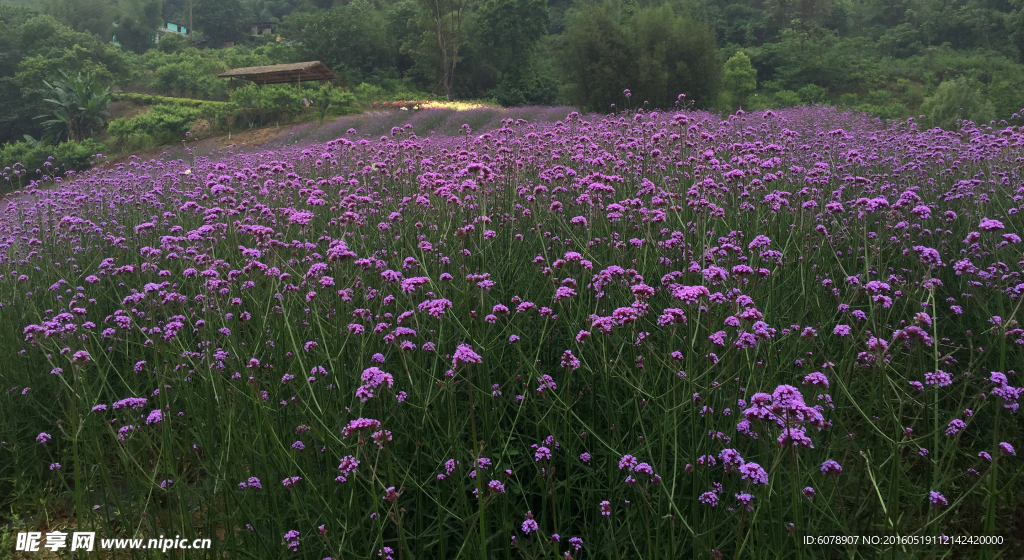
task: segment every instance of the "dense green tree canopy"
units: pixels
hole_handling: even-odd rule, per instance
[[[298,44],[299,56],[305,60],[319,60],[330,66],[345,84],[356,85],[374,73],[374,69],[393,65],[396,48],[395,41],[385,32],[385,19],[382,13],[366,0],[354,0],[348,4],[336,6],[328,10],[297,13],[285,19],[284,35]]]
[[[630,89],[629,103],[636,105],[646,102],[655,107],[672,107],[683,93],[701,107],[714,106],[721,72],[716,56],[714,37],[708,27],[666,5],[635,10],[617,10],[604,4],[569,12],[560,50],[560,65],[568,83],[569,98],[576,104],[591,110],[607,110],[613,103],[621,106],[627,101],[622,91]]]
[[[114,30],[119,44],[124,48],[137,53],[142,53],[155,46],[157,30],[163,23],[160,0],[118,0],[117,7],[117,16]]]
[[[219,47],[225,42],[231,42],[240,41],[248,33],[251,21],[253,17],[247,6],[240,0],[192,0],[192,19],[196,30],[204,34],[209,43],[209,47]],[[187,19],[183,19],[183,23],[187,23]]]
[[[43,133],[37,116],[45,111],[43,92],[63,75],[87,73],[111,89],[224,101],[243,83],[216,78],[227,68],[322,59],[361,101],[434,97],[490,99],[506,106],[561,103],[597,111],[676,106],[680,103],[725,111],[811,104],[840,104],[890,119],[926,115],[928,124],[956,128],[958,118],[1008,120],[1024,106],[1024,0],[578,0],[37,0],[0,0],[0,142]],[[157,44],[157,30],[166,20],[191,27],[189,36],[170,34]],[[272,24],[273,33],[253,37],[250,30],[256,22]]]
[[[114,5],[110,0],[43,0],[40,5],[43,12],[54,17],[59,22],[75,31],[92,33],[101,38],[108,39],[114,34],[113,24],[118,15]]]

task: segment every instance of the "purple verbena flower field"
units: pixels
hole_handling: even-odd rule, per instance
[[[424,139],[405,126],[371,139],[352,130],[338,138],[249,153],[108,164],[9,196],[0,224],[0,504],[5,510],[68,515],[105,536],[213,537],[212,558],[496,559],[1020,557],[1024,552],[1021,434],[1024,277],[1024,129],[966,124],[956,133],[819,106],[722,116],[701,112],[631,112],[602,117],[573,114],[551,125],[507,119],[495,130]],[[908,536],[902,543],[803,546],[805,536]],[[951,546],[940,535],[1000,535],[1002,544]]]

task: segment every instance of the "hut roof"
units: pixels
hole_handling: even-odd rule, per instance
[[[219,75],[222,78],[238,78],[247,79],[259,84],[292,83],[304,81],[319,81],[336,79],[335,75],[326,65],[319,61],[308,61],[298,63],[238,68],[232,69]]]

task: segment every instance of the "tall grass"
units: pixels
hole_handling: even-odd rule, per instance
[[[505,123],[487,134],[457,134],[460,115],[422,112],[409,121],[418,138],[387,116],[369,118],[358,136],[324,127],[260,153],[130,163],[93,171],[13,204],[4,215],[0,262],[0,440],[0,510],[50,519],[68,515],[105,537],[172,535],[215,538],[211,558],[796,558],[1015,557],[1021,555],[1020,426],[1017,403],[1022,347],[1021,208],[1024,132],[966,125],[960,132],[928,131],[824,107],[720,117],[698,112],[624,114],[589,122],[574,114],[552,124]],[[1000,535],[997,545],[936,544],[940,535]],[[803,544],[806,536],[882,537],[878,543]]]

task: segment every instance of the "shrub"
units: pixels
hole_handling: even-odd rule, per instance
[[[784,108],[798,106],[801,102],[801,98],[797,93],[791,90],[782,90],[774,93],[775,106]]]
[[[929,125],[951,130],[958,128],[957,120],[968,120],[977,123],[988,123],[994,116],[995,111],[991,103],[985,100],[977,90],[972,82],[963,76],[954,80],[942,82],[933,96],[926,98],[920,109],[927,116]]]
[[[162,94],[173,94],[197,97],[208,99],[225,99],[230,83],[216,76],[230,67],[218,57],[218,53],[202,51],[190,47],[179,53],[170,54],[152,50],[144,54],[142,63],[149,72],[149,85]]]
[[[0,147],[0,166],[10,180],[4,183],[9,189],[12,181],[19,181],[37,179],[44,175],[54,175],[67,170],[80,170],[89,168],[94,160],[95,155],[105,151],[105,145],[94,139],[87,139],[80,141],[69,141],[54,145],[29,139],[23,141],[7,143]]]
[[[807,104],[826,104],[828,97],[828,91],[824,88],[815,84],[807,84],[798,90],[797,93],[801,100],[802,101]]]
[[[175,33],[165,33],[159,38],[158,49],[162,52],[170,54],[176,54],[185,50],[188,46],[188,39],[183,35]]]
[[[226,114],[226,104],[218,105],[203,105],[199,107],[165,104],[158,104],[146,113],[129,119],[119,118],[112,121],[108,127],[108,132],[115,137],[119,145],[126,148],[129,146],[129,137],[143,138],[148,137],[158,144],[174,143],[184,137],[193,122],[200,118],[215,119]]]
[[[327,114],[331,111],[345,113],[351,109],[355,98],[353,94],[342,89],[334,87],[330,84],[321,84],[306,91],[305,93],[310,105],[318,115],[321,122],[326,118]]]
[[[304,108],[303,103],[304,95],[295,84],[279,84],[260,86],[249,84],[230,93],[230,106],[236,110],[236,115],[245,120],[251,125],[263,125],[271,123],[287,122],[302,112]]]
[[[115,100],[132,102],[141,105],[156,105],[158,104],[200,108],[222,108],[227,106],[226,102],[204,100],[188,98],[141,94],[137,93],[121,93],[114,96]]]

